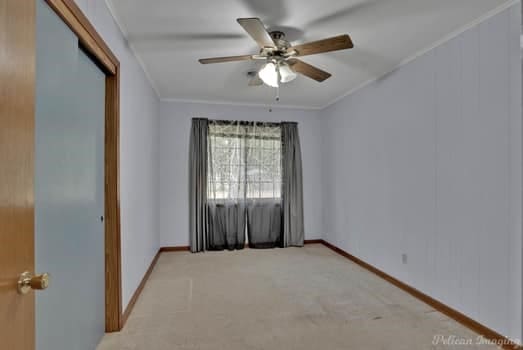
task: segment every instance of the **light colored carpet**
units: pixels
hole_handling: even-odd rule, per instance
[[[303,248],[214,252],[199,254],[180,252],[162,254],[122,332],[105,335],[97,350],[123,349],[158,350],[170,349],[191,350],[263,350],[268,349],[303,350],[446,349],[496,349],[492,345],[433,345],[434,335],[453,336],[460,341],[468,339],[476,343],[476,334],[392,285],[321,245],[309,245]]]

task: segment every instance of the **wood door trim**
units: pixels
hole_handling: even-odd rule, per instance
[[[78,37],[83,46],[89,51],[110,74],[115,75],[119,64],[118,60],[101,37],[94,28],[87,18],[73,0],[45,0],[49,5],[62,19]]]
[[[105,303],[106,331],[109,332],[119,331],[122,327],[122,313],[121,248],[120,205],[119,180],[119,111],[120,67],[117,65],[115,74],[106,76],[106,102],[105,109],[106,113],[105,124],[105,286],[106,290],[105,295]]]
[[[94,60],[104,68],[106,76],[105,121],[105,251],[105,316],[106,332],[120,331],[122,324],[121,259],[121,248],[119,186],[119,120],[120,108],[119,104],[120,88],[120,63],[108,46],[73,0],[44,0],[78,37],[81,44],[91,55]]]

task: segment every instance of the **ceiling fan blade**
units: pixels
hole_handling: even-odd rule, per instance
[[[295,46],[290,49],[296,50],[297,54],[296,56],[303,56],[321,53],[353,48],[354,46],[352,41],[349,35],[345,34],[334,37]]]
[[[199,63],[203,64],[221,63],[228,62],[243,61],[247,60],[251,60],[253,59],[252,55],[245,55],[241,56],[237,56],[219,57],[211,58],[199,59]]]
[[[251,86],[259,86],[263,85],[263,82],[259,77],[257,73],[256,75],[252,77],[249,81],[248,85]]]
[[[237,21],[244,29],[258,44],[261,48],[268,47],[274,47],[276,46],[273,40],[260,19],[258,18],[238,18]]]
[[[287,61],[295,72],[299,73],[319,82],[322,82],[332,76],[331,74],[302,61],[297,59],[291,59]]]

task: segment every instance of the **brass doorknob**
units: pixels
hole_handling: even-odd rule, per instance
[[[20,275],[18,282],[18,290],[19,294],[27,294],[31,290],[44,290],[49,286],[50,276],[48,273],[46,273],[39,275],[33,276],[30,272],[26,271]]]

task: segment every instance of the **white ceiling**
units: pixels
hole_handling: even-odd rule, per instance
[[[307,108],[321,108],[365,83],[383,76],[405,61],[433,46],[478,20],[505,7],[514,1],[504,0],[330,0],[314,1],[292,0],[107,0],[115,17],[162,99],[173,99],[228,103],[268,105],[274,102],[275,89],[267,87],[249,87],[246,72],[256,67],[254,62],[240,62],[204,65],[197,63],[200,58],[258,53],[256,44],[235,21],[240,17],[260,17],[269,29],[284,27],[288,39],[295,43],[312,41],[344,33],[351,35],[355,49],[304,57],[303,60],[333,74],[329,80],[319,83],[302,76],[280,89],[280,105]]]

